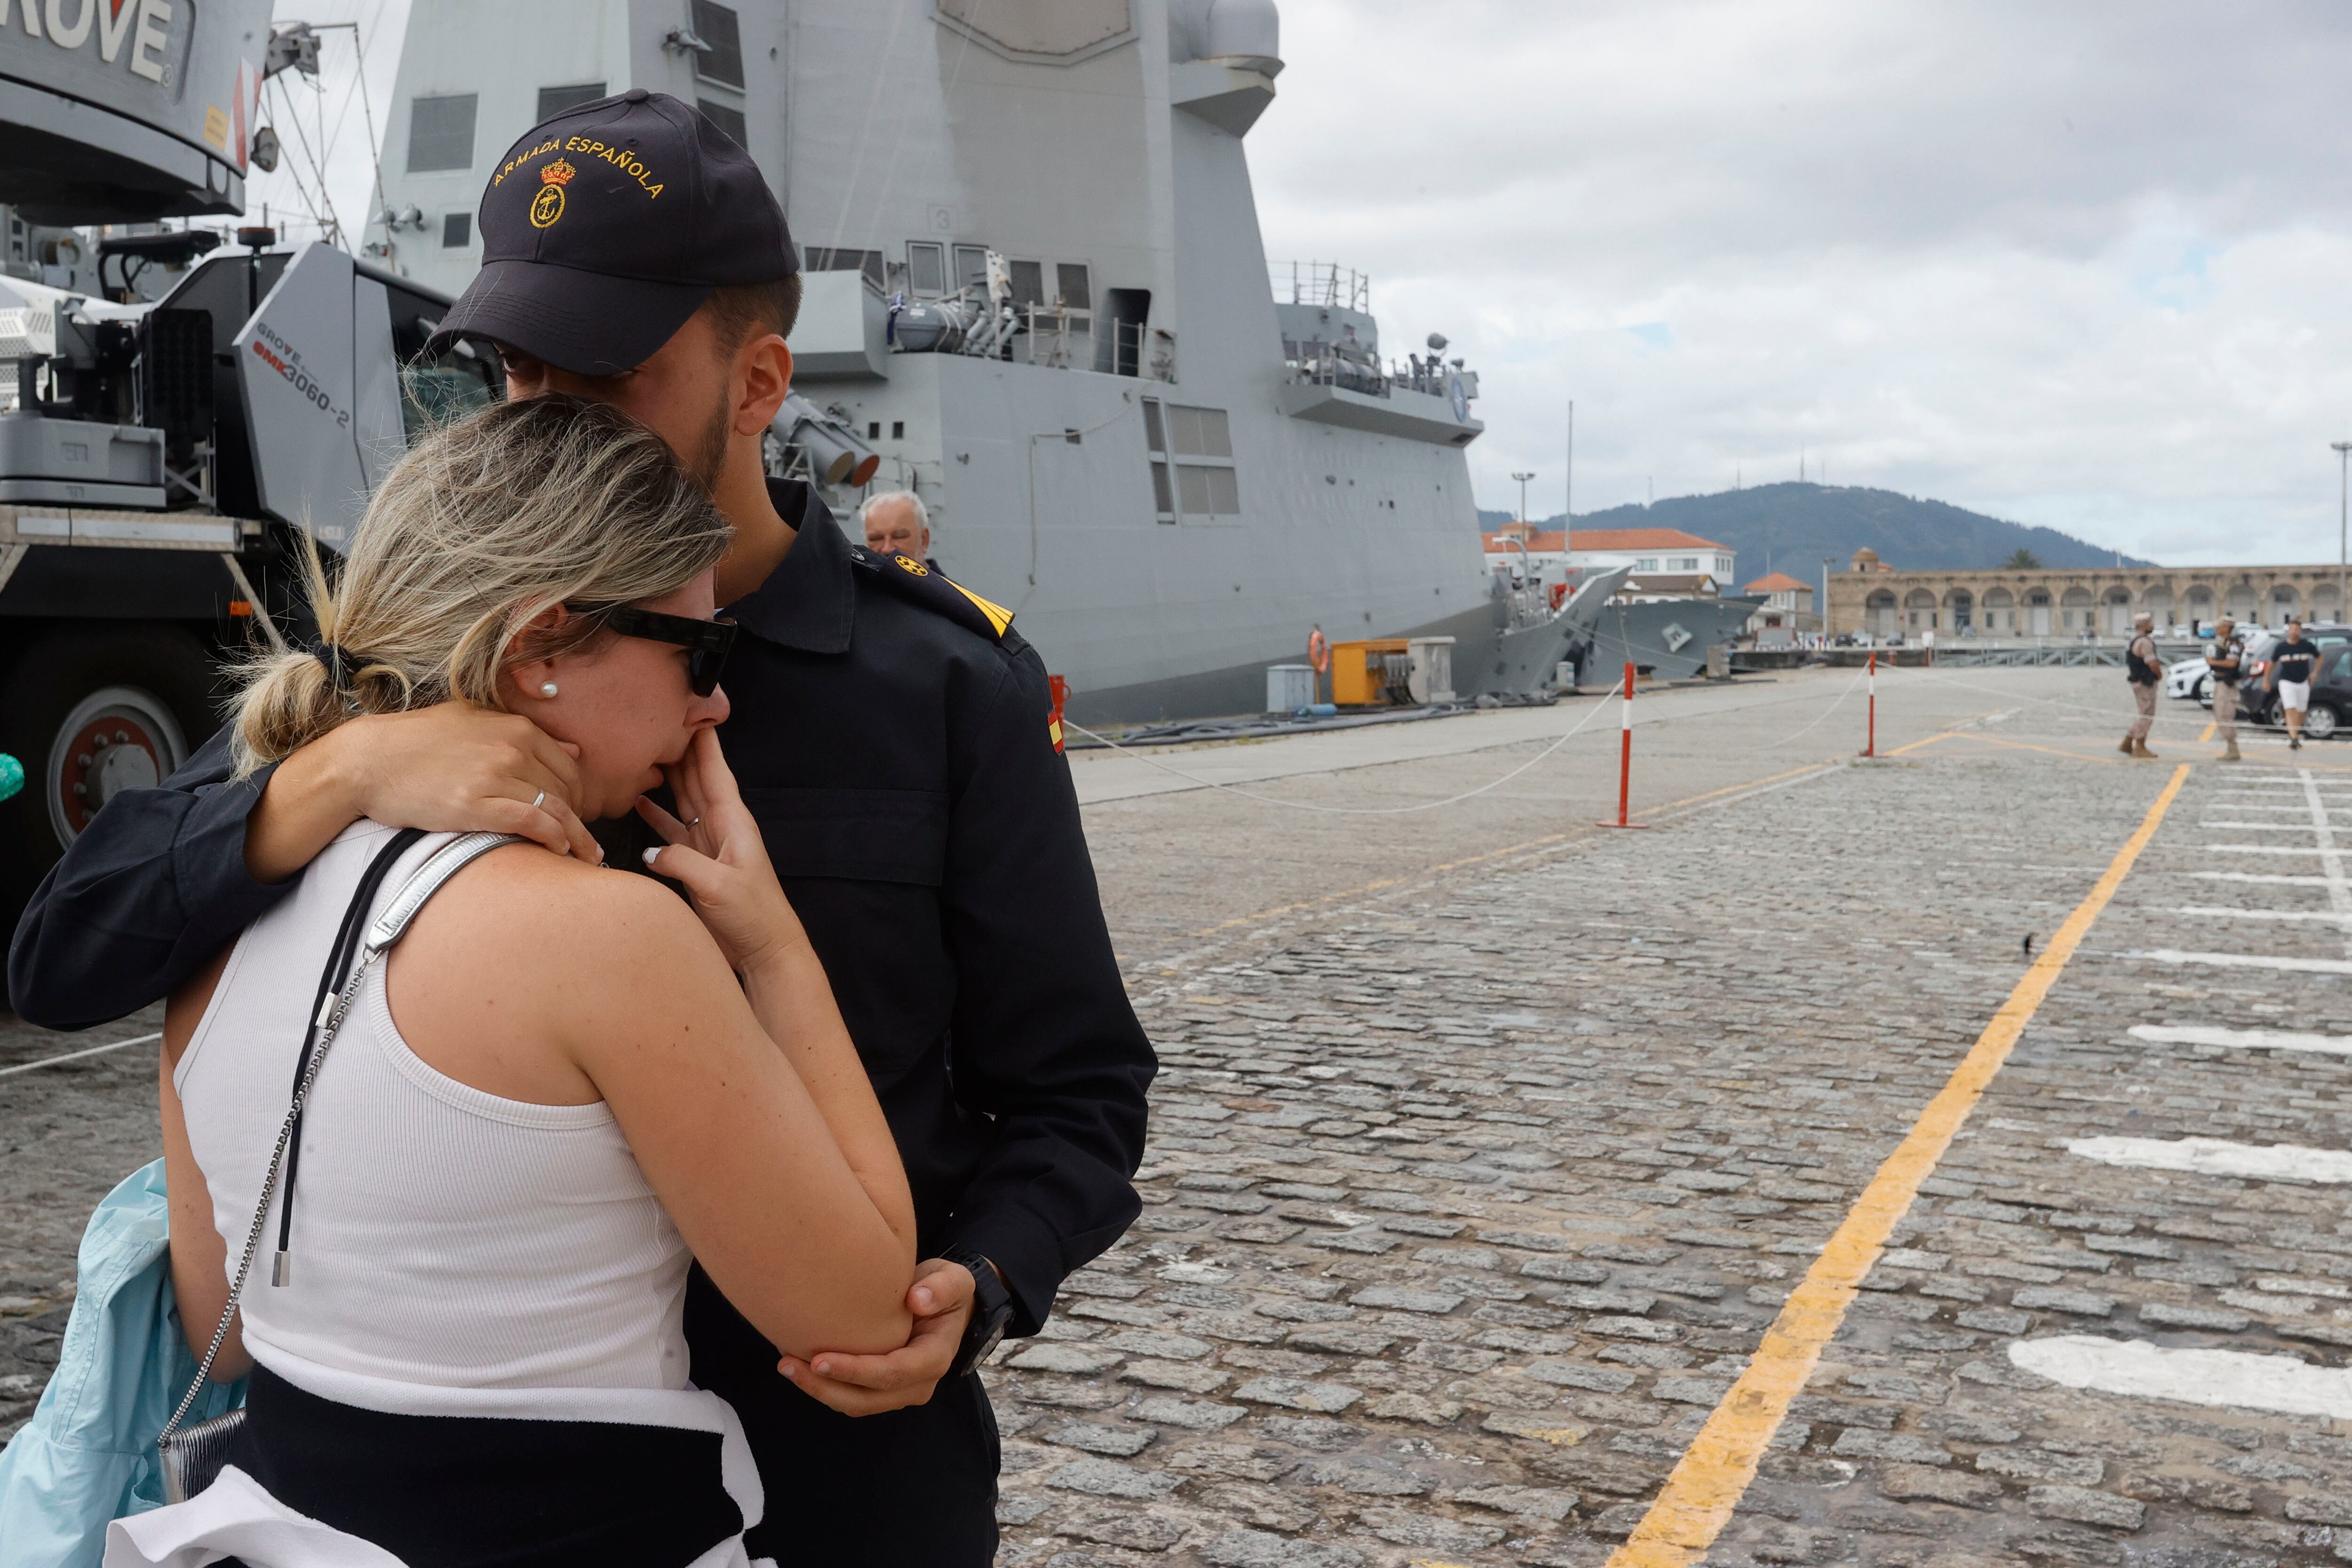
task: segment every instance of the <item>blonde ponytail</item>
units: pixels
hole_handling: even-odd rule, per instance
[[[321,646],[260,654],[243,665],[232,724],[238,777],[282,758],[352,718],[462,698],[484,708],[503,708],[498,676],[509,664],[576,651],[604,633],[601,613],[571,615],[553,635],[523,638],[529,622],[553,604],[608,607],[674,592],[717,562],[732,531],[661,439],[612,406],[550,394],[495,407],[433,432],[395,465],[371,501],[338,576],[332,579],[306,536],[304,570]]]

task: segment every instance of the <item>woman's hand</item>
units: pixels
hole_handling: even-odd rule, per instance
[[[805,934],[778,883],[756,822],[743,802],[713,729],[698,732],[683,759],[664,769],[684,821],[643,796],[636,802],[636,812],[667,841],[667,847],[646,852],[646,864],[657,874],[681,883],[690,894],[695,909],[731,967],[740,972],[751,970],[788,951],[805,946]]]

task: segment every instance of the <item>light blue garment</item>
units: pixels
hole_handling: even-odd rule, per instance
[[[128,1176],[99,1205],[87,1226],[78,1257],[78,1291],[57,1366],[32,1418],[0,1452],[0,1568],[100,1568],[108,1521],[156,1508],[163,1502],[155,1437],[195,1376],[196,1363],[185,1345],[170,1278],[168,1207],[163,1162],[160,1159]],[[243,1404],[245,1383],[209,1386],[188,1419],[193,1423]]]

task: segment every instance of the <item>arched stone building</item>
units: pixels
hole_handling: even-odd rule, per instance
[[[2076,640],[2128,636],[2136,613],[2151,613],[2158,631],[2186,634],[2226,613],[2242,623],[2279,624],[2291,613],[2316,622],[2342,620],[2346,603],[2338,565],[2230,568],[2035,569],[2031,570],[1905,571],[1890,567],[1866,548],[1856,552],[1848,570],[1829,575],[1827,630],[1915,639],[1931,630],[1941,639],[1965,637]]]

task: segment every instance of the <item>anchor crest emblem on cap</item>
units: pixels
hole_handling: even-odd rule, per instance
[[[576,175],[577,170],[568,161],[559,158],[541,169],[541,188],[533,198],[529,210],[530,222],[536,227],[549,227],[561,218],[565,209],[564,186]]]

